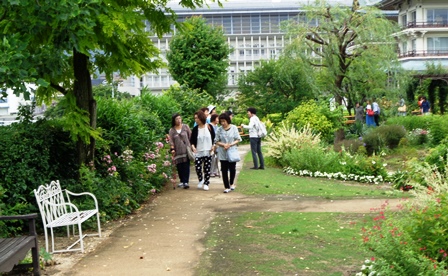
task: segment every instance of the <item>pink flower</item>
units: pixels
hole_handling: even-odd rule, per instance
[[[157,165],[156,167],[156,164],[152,164],[148,166],[147,169],[152,173],[156,173],[157,170],[156,169]]]
[[[166,167],[171,166],[171,162],[169,161],[164,161],[163,163],[163,167],[164,166]]]

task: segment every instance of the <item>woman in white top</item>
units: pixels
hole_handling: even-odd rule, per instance
[[[196,154],[195,161],[195,167],[199,182],[198,185],[198,189],[202,188],[207,191],[209,190],[209,183],[211,168],[211,156],[214,149],[213,142],[215,138],[215,133],[213,128],[210,124],[206,123],[207,115],[203,111],[199,110],[194,114],[194,118],[197,125],[193,128],[190,140],[192,151]]]
[[[222,113],[219,117],[221,127],[218,128],[217,133],[215,139],[215,144],[218,148],[217,149],[218,157],[220,161],[221,165],[222,176],[225,189],[223,193],[227,193],[235,189],[234,181],[236,173],[236,162],[229,162],[227,158],[227,150],[232,147],[237,147],[237,145],[241,140],[238,130],[236,126],[231,124],[231,119],[227,113]],[[228,176],[230,171],[230,177]]]

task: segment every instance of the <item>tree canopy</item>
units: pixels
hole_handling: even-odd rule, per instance
[[[283,56],[276,60],[261,61],[261,65],[254,70],[239,78],[238,83],[240,92],[239,99],[240,103],[247,106],[257,106],[264,114],[275,113],[280,113],[285,114],[298,106],[301,101],[313,98],[312,75],[309,65],[305,63],[300,59],[295,59],[287,56]]]
[[[385,89],[387,85],[388,72],[393,71],[399,67],[397,60],[396,47],[396,42],[392,34],[398,30],[396,23],[385,18],[381,11],[374,7],[363,7],[361,11],[358,7],[345,7],[337,5],[330,5],[327,1],[317,0],[313,4],[304,7],[305,15],[301,20],[292,22],[286,27],[294,39],[287,51],[301,55],[305,53],[309,63],[320,70],[319,80],[323,90],[332,93],[340,104],[343,97],[353,100],[363,94],[371,96],[371,94]]]
[[[230,50],[222,29],[214,26],[208,25],[203,17],[191,17],[185,21],[186,28],[174,35],[170,43],[167,56],[169,72],[178,83],[191,89],[197,89],[201,92],[205,91],[212,96],[215,97],[225,89],[227,82],[227,77],[228,57]]]
[[[78,158],[80,163],[92,160],[94,151],[94,140],[100,136],[96,130],[96,105],[92,92],[91,76],[96,73],[104,73],[110,82],[113,72],[119,72],[123,78],[132,74],[139,75],[154,70],[162,65],[158,50],[149,36],[154,34],[159,36],[170,31],[172,25],[180,26],[176,21],[175,13],[167,6],[168,0],[151,0],[147,1],[133,0],[126,1],[108,0],[81,0],[75,1],[27,0],[23,1],[5,0],[0,8],[0,33],[1,37],[0,76],[0,88],[12,88],[16,94],[24,93],[26,97],[30,93],[26,90],[25,83],[35,83],[39,85],[36,95],[38,101],[46,101],[61,93],[68,99],[63,123],[78,143]],[[205,0],[180,0],[179,4],[187,8],[194,8],[205,4]]]

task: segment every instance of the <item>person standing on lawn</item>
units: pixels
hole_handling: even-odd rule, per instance
[[[256,115],[256,109],[252,107],[247,108],[247,113],[250,120],[248,125],[240,125],[244,128],[249,130],[249,137],[251,150],[253,161],[254,166],[249,169],[255,169],[255,170],[259,169],[264,170],[264,160],[261,147],[261,138],[258,134],[258,125],[260,124],[260,120]]]
[[[169,131],[169,136],[170,150],[175,164],[178,172],[180,182],[177,186],[181,188],[187,189],[189,188],[190,166],[190,161],[188,157],[187,151],[187,147],[190,147],[190,143],[191,131],[188,125],[182,123],[182,118],[179,113],[175,113],[172,117],[172,127]]]
[[[422,97],[421,108],[422,114],[425,115],[429,115],[430,113],[430,104],[427,100],[426,97]]]
[[[231,124],[231,119],[227,113],[222,113],[219,117],[221,127],[218,128],[217,133],[215,139],[215,144],[217,147],[217,154],[221,164],[222,177],[224,185],[224,193],[228,193],[231,191],[235,190],[234,180],[236,175],[236,162],[232,162],[228,161],[227,150],[232,147],[236,147],[238,143],[242,140],[239,134],[238,128],[235,125]]]
[[[374,121],[377,127],[378,126],[379,126],[380,107],[379,107],[378,103],[377,103],[375,98],[374,98],[372,103],[372,107],[374,114]]]

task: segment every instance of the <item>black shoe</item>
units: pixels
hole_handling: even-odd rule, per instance
[[[185,183],[183,187],[185,189],[189,189],[189,184]]]
[[[251,169],[256,170],[259,168],[254,167],[249,168]]]
[[[266,168],[262,167],[257,168],[260,170],[264,170]]]

